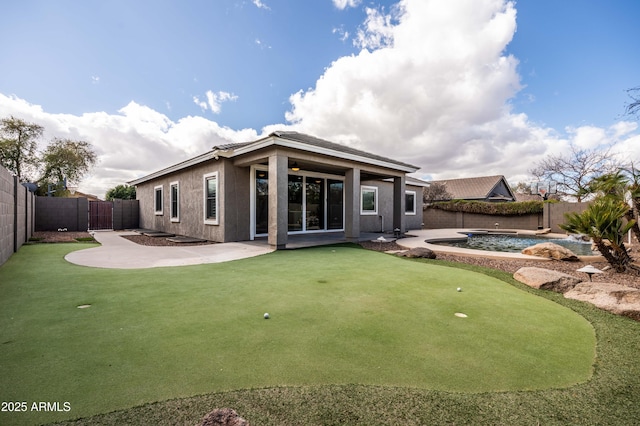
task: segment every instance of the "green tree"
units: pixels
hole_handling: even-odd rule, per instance
[[[136,190],[135,186],[123,185],[117,185],[116,187],[109,189],[106,193],[105,197],[107,201],[113,201],[114,199],[131,200],[136,199]]]
[[[38,157],[36,152],[38,139],[42,136],[44,128],[34,123],[28,123],[23,120],[11,116],[11,117],[0,120],[0,164],[13,173],[22,181],[28,180],[33,177],[32,174],[38,166]]]
[[[77,141],[69,139],[63,139],[55,138],[45,149],[42,157],[43,169],[44,169],[41,182],[63,182],[66,178],[68,182],[78,183],[90,170],[96,163],[97,157],[90,143],[83,141]]]

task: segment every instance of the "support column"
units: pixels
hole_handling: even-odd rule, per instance
[[[288,157],[283,155],[274,154],[269,157],[269,193],[268,197],[269,201],[268,228],[268,243],[278,249],[282,249],[286,248],[288,233]]]
[[[347,171],[345,175],[345,216],[344,220],[345,236],[347,240],[358,240],[360,236],[360,169],[354,168]]]
[[[405,190],[405,176],[394,177],[393,206],[393,224],[394,230],[399,228],[401,233],[406,233],[406,227],[405,204],[406,203]]]

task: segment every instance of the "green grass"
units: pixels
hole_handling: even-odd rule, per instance
[[[68,244],[25,246],[0,269],[0,394],[2,401],[69,401],[70,413],[0,413],[0,424],[34,424],[124,410],[90,419],[87,423],[195,423],[214,406],[233,406],[255,424],[376,424],[501,423],[576,420],[586,412],[591,420],[638,412],[638,367],[635,361],[640,342],[638,323],[604,313],[553,294],[528,291],[508,283],[509,275],[493,272],[488,275],[431,262],[416,262],[346,246],[278,252],[256,258],[214,265],[127,271],[93,269],[70,265],[63,260],[64,254],[81,247]],[[454,312],[464,312],[469,318],[455,318]],[[269,321],[262,318],[264,311],[271,314]],[[597,334],[598,358],[594,360]]]

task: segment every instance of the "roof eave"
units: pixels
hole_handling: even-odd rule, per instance
[[[420,168],[409,164],[402,164],[369,158],[355,154],[342,152],[328,148],[320,147],[275,136],[269,136],[269,137],[259,140],[252,144],[241,147],[235,150],[233,155],[241,155],[270,146],[275,145],[298,150],[359,162],[367,164],[379,166],[408,173],[414,173]]]

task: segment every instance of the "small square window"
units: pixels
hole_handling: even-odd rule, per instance
[[[378,205],[378,196],[377,198],[378,189],[377,187],[367,186],[361,186],[361,215],[377,215]]]

